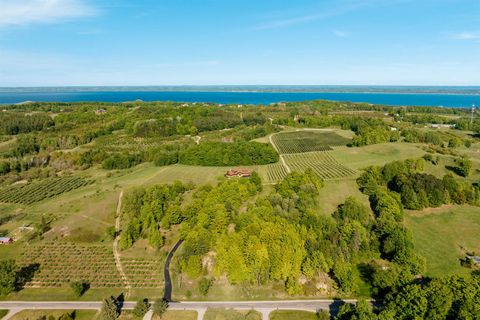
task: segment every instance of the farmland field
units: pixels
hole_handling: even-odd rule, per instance
[[[121,258],[123,269],[130,283],[133,288],[159,288],[163,287],[163,268],[164,263],[162,260],[153,258],[147,259],[125,259]]]
[[[268,183],[275,183],[281,180],[287,175],[287,171],[285,167],[281,164],[277,163],[278,164],[272,164],[267,166],[267,172],[266,177],[264,177],[265,182]]]
[[[374,165],[383,165],[389,162],[399,160],[404,160],[410,158],[418,158],[423,156],[426,153],[416,145],[409,143],[395,142],[397,143],[385,143],[352,148],[344,147],[335,148],[331,153],[341,164],[346,164],[353,169],[360,169]]]
[[[116,268],[112,248],[101,245],[83,245],[67,243],[58,244],[52,243],[45,243],[26,248],[18,262],[24,268],[31,268],[33,276],[26,284],[26,287],[63,287],[68,286],[71,281],[81,280],[88,281],[92,288],[105,287],[122,287],[122,282]]]
[[[406,222],[413,235],[415,247],[421,255],[425,257],[427,261],[427,275],[432,276],[436,276],[468,273],[469,269],[462,267],[459,260],[465,256],[465,251],[469,251],[480,252],[480,244],[477,237],[480,233],[480,216],[478,207],[464,206],[445,206],[440,208],[409,212],[406,216]]]
[[[311,131],[303,130],[305,131],[284,132],[272,135],[272,139],[280,154],[300,153],[305,152],[332,150],[331,146],[342,146],[348,144],[351,140],[331,131]]]
[[[40,182],[35,182],[24,185],[18,185],[12,186],[7,189],[0,190],[0,202],[11,203],[26,204],[28,205],[40,201],[44,199],[53,197],[81,187],[89,184],[92,182],[78,177],[63,177],[61,178],[52,178],[43,180]]]
[[[355,175],[356,171],[341,164],[328,152],[310,152],[312,153],[292,154],[288,154],[283,156],[290,169],[294,171],[300,171],[302,172],[309,168],[313,170],[323,179],[330,179],[343,178]]]

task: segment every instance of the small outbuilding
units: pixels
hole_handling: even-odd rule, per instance
[[[252,173],[252,171],[247,169],[231,169],[227,171],[225,175],[227,178],[238,177],[243,178],[250,177]]]

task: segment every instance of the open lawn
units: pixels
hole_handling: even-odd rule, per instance
[[[361,147],[336,147],[331,153],[334,158],[341,163],[353,169],[361,169],[369,166],[376,165],[380,166],[392,161],[398,160],[402,160],[410,158],[418,158],[424,155],[426,153],[415,144],[398,142],[396,143],[388,143],[372,145]]]
[[[277,310],[270,313],[270,320],[315,320],[318,318],[317,317],[316,313],[298,310]]]
[[[464,274],[469,272],[469,270],[461,266],[459,259],[465,257],[466,251],[480,253],[480,242],[478,241],[480,233],[480,209],[477,207],[465,206],[445,206],[441,208],[431,209],[426,209],[422,211],[410,211],[405,215],[405,219],[407,226],[413,234],[415,247],[418,252],[427,259],[427,275],[432,276],[436,276],[456,274]]]
[[[94,310],[73,310],[75,311],[69,310],[24,310],[14,315],[11,319],[14,320],[36,320],[43,316],[49,317],[50,316],[57,318],[66,313],[74,313],[74,320],[90,320],[94,319],[98,311]]]

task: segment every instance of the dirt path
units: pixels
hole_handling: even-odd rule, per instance
[[[120,256],[118,250],[118,246],[120,238],[120,226],[121,212],[123,193],[123,189],[119,196],[116,212],[116,219],[115,223],[116,235],[115,239],[113,243],[113,250],[115,261],[116,267],[121,277],[125,287],[126,291],[126,298],[130,297],[131,290],[131,286],[121,264]]]
[[[272,136],[275,134],[271,134],[269,137],[269,141],[270,143],[277,152],[279,155],[279,157],[283,166],[286,168],[287,172],[287,173],[291,173],[291,169],[290,168],[287,164],[283,156],[279,151],[277,147],[273,141]]]

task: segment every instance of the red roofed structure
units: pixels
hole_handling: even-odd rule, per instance
[[[238,177],[244,178],[245,177],[250,177],[252,173],[252,171],[247,169],[229,169],[225,175],[227,178]]]

